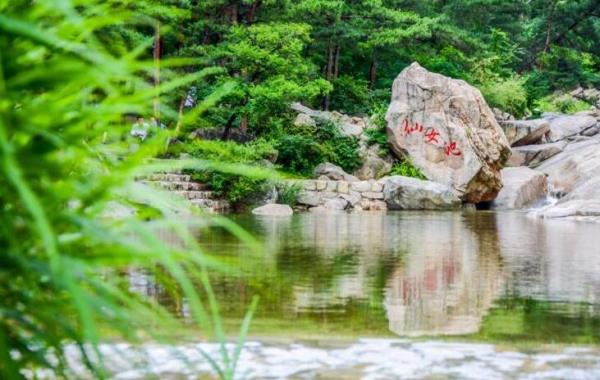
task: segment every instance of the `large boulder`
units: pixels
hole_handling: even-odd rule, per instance
[[[550,188],[553,194],[560,198],[556,203],[533,213],[538,217],[550,218],[592,219],[600,222],[600,139],[568,144],[564,151],[543,163],[537,169],[548,174]]]
[[[392,93],[392,100],[386,116],[388,135],[392,149],[396,154],[409,157],[412,163],[416,166],[430,179],[454,189],[464,201],[475,203],[493,200],[502,187],[500,171],[511,154],[509,144],[493,113],[486,103],[480,91],[461,80],[457,80],[427,71],[416,62],[401,72],[394,82]]]
[[[315,168],[314,173],[315,177],[324,176],[332,180],[357,181],[358,181],[358,178],[345,172],[342,168],[329,162],[324,163],[320,164]]]
[[[508,161],[507,166],[515,167],[522,166],[527,166],[534,167],[554,156],[562,152],[567,143],[566,141],[559,141],[559,142],[544,144],[520,146],[512,148],[512,155]]]
[[[430,181],[401,176],[393,176],[385,179],[384,188],[384,199],[389,209],[394,210],[443,210],[456,209],[460,208],[462,203],[453,190],[448,186],[438,183]]]
[[[595,130],[597,121],[595,117],[583,115],[551,115],[546,118],[550,124],[550,131],[548,135],[548,141],[553,142],[561,140],[581,134],[585,134],[588,129]]]
[[[562,153],[558,154],[539,165],[536,169],[547,174],[550,188],[552,192],[559,196],[566,195],[581,185],[593,178],[600,177],[600,140],[593,140],[576,143],[572,143],[565,147]]]
[[[265,216],[290,216],[294,213],[292,209],[289,205],[283,204],[268,204],[256,208],[252,210],[252,214],[256,215]]]
[[[535,144],[541,141],[550,130],[550,124],[547,120],[541,119],[537,119],[535,120],[515,120],[501,121],[500,125],[504,132],[511,146],[519,146]]]
[[[359,180],[366,180],[377,179],[387,175],[391,172],[393,160],[388,157],[382,157],[378,154],[380,149],[379,145],[373,145],[373,146],[366,148],[362,154],[363,162],[360,168],[356,170],[354,174],[358,177]]]
[[[530,206],[546,198],[548,188],[547,179],[545,174],[525,167],[512,167],[501,170],[502,175],[503,187],[496,198],[493,203],[493,207],[499,209],[516,209]]]

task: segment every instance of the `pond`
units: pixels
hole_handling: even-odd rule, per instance
[[[565,378],[600,378],[600,224],[592,223],[534,219],[518,212],[465,211],[461,212],[373,212],[342,214],[298,214],[288,218],[271,218],[243,215],[231,217],[263,243],[261,254],[254,253],[244,244],[223,230],[201,231],[197,237],[206,250],[236,259],[237,264],[230,274],[217,275],[211,280],[220,300],[226,327],[233,334],[254,295],[261,297],[240,364],[250,378],[480,378]],[[184,318],[188,317],[185,300],[175,300],[157,290],[154,282],[142,273],[130,270],[130,283],[136,290],[153,295]],[[148,346],[148,350],[165,351],[163,346]],[[210,344],[182,342],[182,349],[187,344]]]

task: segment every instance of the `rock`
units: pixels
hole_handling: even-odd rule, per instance
[[[384,199],[384,195],[383,192],[363,192],[362,195],[362,197],[370,199]]]
[[[355,191],[352,191],[348,194],[340,194],[340,197],[348,201],[351,206],[354,207],[360,202],[362,198],[360,193]]]
[[[346,199],[340,198],[334,198],[336,199],[331,199],[325,202],[323,205],[324,208],[329,211],[341,211],[345,210],[349,203]]]
[[[569,193],[579,186],[593,178],[600,177],[600,140],[590,140],[577,143],[572,143],[567,145],[562,152],[556,155],[539,165],[536,169],[545,173],[548,175],[548,181],[551,192],[557,196],[561,196]]]
[[[332,180],[357,181],[359,180],[357,178],[347,173],[340,167],[336,165],[327,162],[318,165],[314,171],[315,176],[318,177],[322,175]]]
[[[304,190],[312,190],[312,191],[316,190],[316,182],[311,180],[305,180],[307,181],[303,181],[303,186]]]
[[[386,211],[388,208],[386,201],[378,200],[362,199],[359,206],[356,207],[359,209],[365,211]]]
[[[479,91],[465,82],[429,72],[415,62],[401,72],[394,82],[392,93],[392,100],[386,116],[388,135],[392,149],[398,155],[410,157],[411,162],[423,172],[426,177],[455,190],[464,201],[475,203],[493,200],[502,186],[500,170],[511,154],[508,142],[491,111]]]
[[[554,142],[568,138],[582,133],[589,128],[594,128],[597,122],[595,117],[589,116],[566,115],[554,116],[555,115],[546,118],[550,123],[550,131],[548,135],[548,142]]]
[[[308,115],[304,113],[299,113],[294,121],[294,125],[297,126],[303,126],[316,127],[316,123],[314,119]]]
[[[585,136],[589,137],[597,135],[599,132],[600,134],[600,123],[597,124],[589,128],[588,128],[580,133],[584,136]]]
[[[530,145],[514,147],[512,149],[512,155],[506,165],[511,167],[528,166],[534,167],[540,164],[544,161],[563,151],[564,148],[567,144],[566,140],[553,143],[536,145]]]
[[[545,198],[547,194],[548,187],[546,175],[545,174],[526,167],[512,167],[501,170],[502,175],[503,187],[496,198],[493,202],[492,206],[497,209],[516,209],[529,206]]]
[[[600,200],[600,176],[596,176],[589,179],[578,186],[572,191],[559,200],[558,204],[574,200]]]
[[[442,184],[430,181],[400,176],[392,176],[387,179],[384,186],[384,198],[388,208],[394,210],[439,210],[458,209],[462,203],[451,188]]]
[[[499,109],[494,107],[492,110],[497,121],[514,120],[514,116]]]
[[[531,215],[543,218],[553,219],[554,218],[562,218],[597,221],[600,221],[600,200],[573,200],[563,203],[550,206],[540,210],[533,211]]]
[[[283,204],[268,204],[256,208],[252,210],[252,214],[256,215],[265,216],[290,216],[294,213],[292,209],[289,205]]]
[[[392,169],[392,163],[387,161],[380,157],[375,154],[368,153],[364,159],[363,164],[355,173],[359,180],[365,180],[376,179],[386,175],[390,173]]]
[[[320,204],[321,200],[321,195],[319,192],[313,191],[304,191],[299,194],[297,201],[298,204],[310,206],[317,206]]]
[[[547,120],[541,119],[537,119],[535,120],[513,120],[500,122],[500,125],[504,132],[511,146],[519,146],[535,144],[541,141],[550,130],[550,124]]]
[[[302,117],[305,126],[308,122],[307,115],[314,123],[316,119],[327,122],[331,122],[337,125],[341,134],[345,136],[354,137],[360,137],[363,133],[364,129],[372,127],[372,124],[369,118],[354,117],[342,114],[335,111],[330,112],[326,111],[320,111],[311,109],[299,103],[292,103],[290,107],[301,115],[306,115]]]
[[[354,182],[350,183],[350,187],[353,191],[362,192],[367,192],[371,190],[372,185],[370,181],[356,181],[358,182]]]

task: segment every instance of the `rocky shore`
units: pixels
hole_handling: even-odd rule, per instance
[[[389,145],[394,155],[381,155],[381,147],[368,145],[367,130],[377,127],[369,118],[353,117],[334,112],[316,111],[299,104],[291,106],[298,114],[295,124],[314,124],[318,119],[334,122],[344,135],[356,137],[359,141],[363,165],[353,173],[347,173],[333,164],[324,163],[315,169],[314,180],[295,181],[302,188],[298,203],[300,208],[315,212],[387,210],[446,210],[474,207],[500,209],[535,209],[530,215],[545,218],[568,218],[600,220],[600,112],[597,108],[571,115],[559,114],[543,114],[541,118],[530,120],[514,120],[510,115],[490,108],[479,91],[465,82],[433,73],[414,63],[399,74],[393,85],[392,100],[386,116]],[[395,159],[407,160],[424,174],[429,180],[389,175]]]

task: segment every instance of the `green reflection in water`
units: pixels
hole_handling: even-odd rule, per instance
[[[600,343],[600,284],[594,270],[600,263],[592,243],[598,230],[585,224],[555,224],[531,220],[520,214],[470,213],[376,213],[319,216],[307,214],[275,219],[240,216],[234,219],[262,242],[265,251],[259,256],[250,254],[248,249],[219,229],[199,231],[198,239],[210,252],[218,252],[235,262],[236,272],[212,278],[228,331],[234,333],[252,296],[259,295],[260,301],[250,333],[255,338],[315,339],[319,340],[352,339],[359,337],[427,336],[452,335],[460,339],[499,342],[582,343]],[[185,300],[154,290],[163,305],[177,308],[185,318]]]

